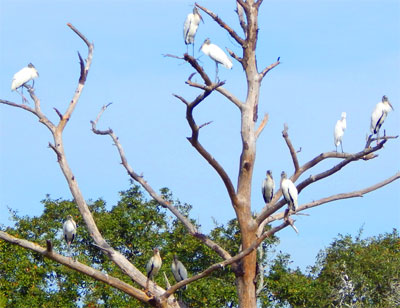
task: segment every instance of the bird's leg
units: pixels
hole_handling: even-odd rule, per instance
[[[218,63],[216,60],[216,72],[215,83],[218,83],[219,80],[218,75]]]
[[[337,151],[337,145],[335,143],[336,153]]]
[[[379,142],[379,129],[377,132],[377,143],[376,143],[378,146]]]
[[[15,90],[20,96],[21,94],[22,99],[22,103],[28,103],[28,100],[24,97],[23,93],[23,89],[22,88],[21,93],[17,91],[19,90]]]
[[[189,48],[187,43],[186,45],[187,49],[186,53],[188,54],[188,48]]]
[[[342,153],[344,153],[342,143],[341,141],[340,145],[341,143],[341,147]]]
[[[32,88],[34,88],[34,79],[32,79]]]
[[[194,43],[193,41],[192,48],[192,55],[194,58]]]

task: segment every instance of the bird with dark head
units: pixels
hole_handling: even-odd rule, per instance
[[[153,251],[153,255],[148,262],[146,267],[148,280],[149,279],[153,281],[155,276],[157,275],[159,270],[160,270],[162,264],[162,260],[159,253],[159,249],[157,248],[156,247]]]
[[[218,46],[214,44],[213,45],[208,37],[203,43],[201,47],[200,48],[203,53],[208,56],[213,60],[215,61],[216,65],[216,82],[218,79],[218,64],[222,64],[225,68],[230,69],[233,67],[232,61],[229,58],[223,50]]]
[[[271,170],[268,170],[266,173],[266,177],[263,181],[262,186],[262,192],[263,198],[265,203],[270,203],[273,197],[274,193],[275,186]]]
[[[178,260],[178,258],[176,254],[174,254],[173,261],[171,265],[171,269],[174,277],[177,282],[187,279],[188,275],[187,276],[187,271],[185,267],[182,262]],[[185,290],[187,286],[184,286],[183,289]]]
[[[67,243],[68,249],[69,252],[70,250],[70,246],[76,236],[76,224],[71,215],[68,215],[63,225],[63,232],[64,238]]]
[[[184,40],[186,45],[192,44],[193,48],[193,57],[194,55],[194,46],[195,36],[197,32],[198,27],[200,23],[202,20],[204,24],[204,22],[197,8],[198,7],[194,7],[193,12],[188,14],[184,24],[183,34]]]
[[[22,87],[28,82],[32,80],[33,81],[32,88],[34,85],[34,79],[38,77],[39,76],[38,72],[35,67],[32,63],[30,63],[25,67],[21,69],[21,70],[14,74],[12,81],[11,87],[11,91],[15,91],[22,96],[23,102],[26,102],[27,100],[23,95],[22,90],[20,94],[17,90],[17,89]]]
[[[388,113],[394,109],[386,95],[382,96],[382,101],[378,103],[372,113],[371,117],[371,121],[370,128],[372,135],[376,134],[377,136],[377,142],[379,142],[379,131],[383,123],[386,118]]]
[[[297,210],[298,204],[298,192],[296,187],[290,179],[288,179],[286,173],[282,170],[281,176],[281,180],[280,184],[282,192],[283,195],[288,204],[289,209],[295,212]]]

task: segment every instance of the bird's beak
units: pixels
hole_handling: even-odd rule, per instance
[[[390,102],[388,100],[389,105],[394,112],[394,109]]]
[[[200,18],[204,25],[204,21],[201,15],[199,13]]]

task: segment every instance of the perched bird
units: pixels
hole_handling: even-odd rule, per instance
[[[382,97],[382,101],[378,103],[375,107],[374,111],[372,112],[370,129],[372,134],[377,134],[377,139],[379,139],[379,131],[388,113],[392,110],[394,110],[390,102],[386,96],[385,95]]]
[[[162,264],[162,260],[159,253],[159,249],[157,248],[156,247],[153,251],[154,253],[153,255],[148,262],[146,267],[148,280],[149,279],[152,280],[154,280],[154,278],[157,274]]]
[[[266,177],[263,181],[262,186],[262,193],[265,203],[270,203],[273,197],[274,193],[275,186],[274,181],[272,175],[272,173],[269,169],[266,173]]]
[[[194,7],[193,12],[188,14],[184,24],[183,35],[185,43],[188,47],[189,43],[193,45],[193,57],[194,55],[194,44],[195,36],[201,20],[204,24],[204,22],[197,8],[198,7]]]
[[[281,180],[280,184],[283,195],[288,204],[290,210],[295,211],[297,210],[298,205],[297,201],[298,197],[298,192],[296,187],[290,179],[287,179],[286,173],[282,170],[281,176]]]
[[[68,215],[66,220],[63,225],[63,232],[66,243],[67,241],[68,250],[70,250],[70,245],[75,238],[76,234],[76,224],[71,215]]]
[[[39,75],[36,69],[32,63],[30,63],[25,67],[16,73],[14,74],[11,86],[11,91],[15,91],[22,96],[23,100],[23,101],[27,101],[23,94],[18,92],[17,89],[21,87],[25,84],[31,80],[33,80],[32,88],[34,84],[34,79],[38,77]]]
[[[342,152],[343,153],[342,139],[346,128],[346,112],[342,112],[340,121],[339,119],[335,125],[334,134],[334,141],[336,149],[336,153],[337,152],[337,148],[339,145],[340,143]]]
[[[218,80],[218,64],[221,64],[228,69],[231,69],[233,65],[230,59],[229,58],[221,48],[216,45],[211,43],[209,38],[207,38],[202,45],[200,49],[204,54],[208,56],[215,61],[216,65],[216,80]]]
[[[183,262],[179,261],[177,256],[175,253],[173,261],[171,265],[171,269],[174,277],[177,282],[187,279],[188,275],[187,276],[187,271],[185,267],[182,263]],[[186,289],[187,286],[184,286],[183,289]]]

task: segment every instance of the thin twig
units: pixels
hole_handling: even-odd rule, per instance
[[[285,122],[284,126],[284,130],[282,131],[282,135],[289,149],[292,159],[294,165],[295,171],[296,173],[299,169],[299,164],[296,152],[292,144],[288,134],[288,126]]]
[[[280,64],[280,61],[278,60],[274,63],[273,63],[264,69],[260,74],[260,79],[263,79],[268,72]]]

